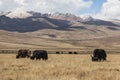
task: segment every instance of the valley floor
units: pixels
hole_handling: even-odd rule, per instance
[[[76,54],[78,55],[70,54],[49,54],[49,60],[47,61],[37,60],[39,61],[33,61],[29,59],[18,59],[14,58],[17,56],[14,54],[0,54],[0,80],[120,80],[120,54],[108,54],[107,61],[103,62],[92,62],[89,54]]]

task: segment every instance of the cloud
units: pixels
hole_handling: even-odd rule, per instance
[[[109,19],[120,19],[120,9],[119,11],[120,7],[120,0],[108,0],[102,5],[102,9],[101,12],[95,15],[94,17],[108,20]]]
[[[1,4],[0,7],[0,11],[11,11],[17,8],[18,7],[19,7],[21,6],[14,1],[15,0],[0,0]]]
[[[84,1],[86,0],[0,0],[1,4],[2,2],[2,7],[0,7],[0,10],[5,11],[9,11],[7,10],[11,11],[15,10],[19,8],[21,8],[27,11],[34,11],[46,13],[50,12],[54,13],[52,12],[57,12],[68,13],[79,14],[81,9],[84,9],[90,7],[92,5],[92,1],[90,0]]]
[[[0,0],[0,5],[1,7],[2,3]]]
[[[15,0],[13,1],[22,6],[25,6],[26,5],[25,0]]]

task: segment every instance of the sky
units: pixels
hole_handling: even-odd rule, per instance
[[[100,12],[102,7],[103,3],[107,1],[105,0],[91,0],[92,2],[91,6],[88,8],[81,10],[80,13],[83,14],[90,13],[95,14]],[[83,0],[86,1],[90,1],[88,0]]]
[[[0,0],[0,11],[7,11],[5,12],[11,11],[15,11],[13,12],[18,11],[18,12],[21,11],[34,11],[44,13],[53,13],[57,12],[64,13],[69,13],[74,14],[78,16],[84,16],[88,15],[92,16],[96,18],[105,19],[120,19],[120,0]]]

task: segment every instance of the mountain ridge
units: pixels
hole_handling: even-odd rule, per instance
[[[38,47],[80,47],[86,47],[90,46],[99,47],[103,46],[102,47],[106,46],[111,47],[119,47],[120,41],[120,21],[118,20],[108,21],[97,19],[95,19],[90,16],[83,18],[76,16],[72,14],[67,13],[65,14],[61,13],[47,14],[48,13],[43,14],[38,12],[34,12],[30,11],[32,12],[27,12],[32,16],[21,18],[15,17],[15,18],[6,16],[9,14],[11,14],[11,12],[7,13],[2,13],[0,17],[0,34],[2,35],[0,38],[0,46],[6,47],[9,48],[13,45],[17,45],[19,49],[20,48],[23,46],[29,48]],[[17,46],[13,46],[14,49]],[[9,43],[9,47],[8,45]]]
[[[16,18],[16,15],[15,18],[13,16],[12,18],[7,15],[11,14],[9,15],[13,14],[9,12],[9,14],[5,15],[1,15],[0,18],[0,26],[1,30],[3,27],[3,30],[7,30],[10,31],[8,30],[12,28],[11,27],[13,28],[13,31],[23,32],[27,32],[27,30],[28,28],[28,32],[46,28],[51,29],[66,30],[68,30],[69,27],[72,27],[72,24],[80,23],[81,24],[95,25],[98,26],[102,25],[107,26],[119,26],[119,25],[110,21],[106,21],[97,19],[95,19],[90,16],[85,19],[83,19],[72,14],[68,14],[67,12],[66,14],[60,13],[49,14],[45,13],[47,14],[43,14],[35,12],[30,12],[26,13],[32,15],[26,18]],[[19,29],[19,30],[15,28],[18,27]],[[114,28],[110,28],[110,29],[114,29],[115,30]],[[78,25],[76,26],[80,26],[82,25]],[[8,27],[8,28],[4,28],[4,27]],[[25,13],[26,15],[25,11],[23,14]],[[21,16],[19,15],[18,15],[19,17]],[[11,29],[10,32],[11,31],[12,31]]]

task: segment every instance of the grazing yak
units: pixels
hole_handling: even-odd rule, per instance
[[[68,52],[68,54],[72,54],[72,52]]]
[[[68,52],[68,54],[79,54],[76,52]]]
[[[96,49],[93,51],[93,55],[91,57],[93,62],[94,61],[99,61],[104,60],[102,61],[106,60],[107,55],[104,49]]]
[[[74,52],[74,54],[78,54],[78,52]]]
[[[17,52],[19,53],[16,55],[17,60],[19,58],[27,58],[25,57],[29,58],[31,54],[31,51],[26,49],[21,49]]]
[[[48,55],[47,51],[43,50],[35,50],[34,52],[33,50],[33,55],[31,57],[32,60],[36,59],[36,60],[40,59],[39,60],[41,59],[46,60],[48,59]]]
[[[64,52],[63,51],[59,52],[61,51],[57,51],[56,54],[64,54]]]
[[[56,54],[60,54],[59,50],[58,52],[57,50]]]

